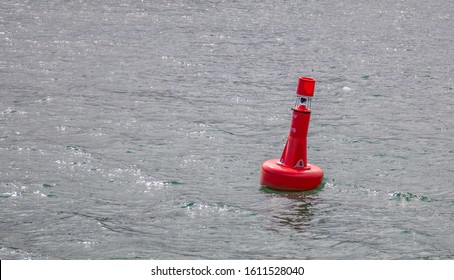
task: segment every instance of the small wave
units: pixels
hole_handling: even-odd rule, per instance
[[[430,202],[431,200],[430,198],[426,196],[413,194],[409,192],[404,192],[394,191],[396,192],[392,192],[388,193],[388,194],[391,200],[392,199],[400,201],[410,201],[417,200],[425,202]]]
[[[135,182],[138,184],[144,185],[149,188],[156,187],[156,188],[163,187],[181,185],[185,184],[184,183],[176,181],[164,181],[152,180],[148,180],[143,176],[142,176]]]
[[[28,251],[21,248],[18,248],[14,246],[8,246],[0,245],[0,258],[3,259],[17,259],[30,260],[37,256],[34,255],[34,254]]]
[[[186,215],[192,218],[201,217],[205,217],[221,215],[221,216],[226,215],[232,215],[238,217],[238,215],[242,217],[250,215],[250,211],[238,208],[234,206],[221,203],[207,203],[190,201],[190,202],[181,203],[180,208],[184,209]]]

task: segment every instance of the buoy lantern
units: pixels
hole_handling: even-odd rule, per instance
[[[282,155],[280,159],[272,159],[265,161],[262,165],[260,185],[271,189],[281,191],[305,191],[314,189],[321,185],[323,178],[323,170],[319,167],[313,164],[307,163],[307,136],[311,111],[311,100],[313,96],[315,85],[315,80],[307,77],[300,77],[297,84],[296,93],[297,97],[295,106],[292,109],[293,111],[290,130]]]

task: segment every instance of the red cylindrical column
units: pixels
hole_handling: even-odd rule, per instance
[[[310,116],[311,111],[305,107],[301,106],[294,106],[293,111],[292,118],[289,135],[280,160],[280,163],[288,167],[295,168],[308,168],[307,161],[307,138]]]

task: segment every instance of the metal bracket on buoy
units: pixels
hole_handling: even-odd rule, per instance
[[[294,168],[303,168],[305,167],[303,159],[301,159],[295,164]]]

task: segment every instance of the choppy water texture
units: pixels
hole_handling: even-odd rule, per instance
[[[411,259],[452,259],[454,255],[454,144],[453,91],[454,63],[454,2],[418,0],[398,1],[285,1],[278,5],[273,1],[65,1],[32,1],[9,0],[0,2],[0,206],[0,259]],[[309,137],[309,161],[325,169],[325,183],[317,191],[296,194],[274,193],[259,188],[260,165],[263,161],[280,156],[288,132],[297,79],[301,74],[317,79]]]

